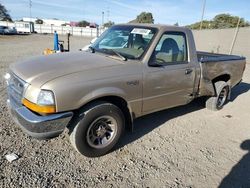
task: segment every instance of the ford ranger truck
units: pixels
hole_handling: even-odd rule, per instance
[[[62,53],[45,56],[35,57],[28,60],[11,64],[8,72],[5,76],[7,83],[8,98],[7,102],[13,118],[23,131],[33,137],[41,139],[53,138],[61,134],[66,129],[73,147],[80,153],[89,157],[96,157],[108,153],[116,144],[126,128],[132,128],[134,119],[147,114],[165,109],[187,104],[197,97],[207,96],[206,107],[214,111],[222,109],[230,97],[231,89],[241,82],[247,59],[241,56],[218,54],[203,52],[197,52],[191,30],[186,28],[163,25],[143,24],[124,24],[114,26],[107,30],[85,51]]]

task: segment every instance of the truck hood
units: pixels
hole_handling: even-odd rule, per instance
[[[119,60],[113,59],[102,54],[86,52],[73,52],[75,53],[69,52],[71,53],[62,53],[54,54],[46,56],[35,57],[28,60],[12,64],[10,67],[11,71],[25,81],[30,84],[35,85],[39,87],[48,82],[59,77],[78,72],[91,70],[92,69],[100,69],[104,67],[114,66],[118,66],[123,64],[123,62]]]

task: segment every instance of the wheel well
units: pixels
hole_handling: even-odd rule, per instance
[[[214,93],[216,96],[216,90],[215,83],[219,81],[229,82],[231,77],[229,74],[223,74],[225,75],[221,75],[213,79],[212,81],[214,89]]]
[[[131,116],[128,106],[127,102],[123,98],[116,96],[104,96],[106,97],[101,97],[93,100],[84,105],[83,107],[88,105],[92,103],[98,102],[99,101],[103,101],[111,103],[115,105],[121,109],[123,113],[125,118],[125,122],[126,128],[132,131],[133,129],[133,118]]]
[[[217,82],[218,81],[223,81],[228,82],[230,80],[231,76],[228,74],[223,74],[225,75],[221,75],[213,79],[212,82],[213,84]]]

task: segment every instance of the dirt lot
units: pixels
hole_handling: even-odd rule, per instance
[[[250,68],[246,69],[243,82],[233,89],[232,100],[220,112],[212,112],[204,108],[204,100],[197,100],[186,106],[171,109],[150,115],[136,120],[134,133],[127,132],[115,150],[105,156],[98,158],[86,158],[74,151],[69,142],[67,134],[63,134],[58,138],[46,141],[41,141],[33,139],[24,134],[13,122],[7,112],[6,103],[6,91],[4,87],[3,75],[10,64],[18,60],[41,54],[44,48],[53,46],[53,36],[44,36],[34,35],[32,36],[0,36],[0,139],[0,187],[120,187],[195,187],[199,188],[206,187],[236,187],[250,187],[250,133],[250,91]],[[88,43],[90,39],[73,37],[71,45],[74,51]],[[5,159],[5,155],[14,152],[20,156],[19,160],[10,163]]]

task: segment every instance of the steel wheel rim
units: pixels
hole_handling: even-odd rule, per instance
[[[228,90],[227,86],[226,88],[225,86],[221,91],[218,97],[217,106],[219,108],[221,108],[224,104],[227,98]]]
[[[90,125],[87,131],[87,141],[90,146],[98,149],[103,148],[110,144],[114,139],[117,133],[117,122],[113,117],[109,116],[101,116],[94,120]]]

